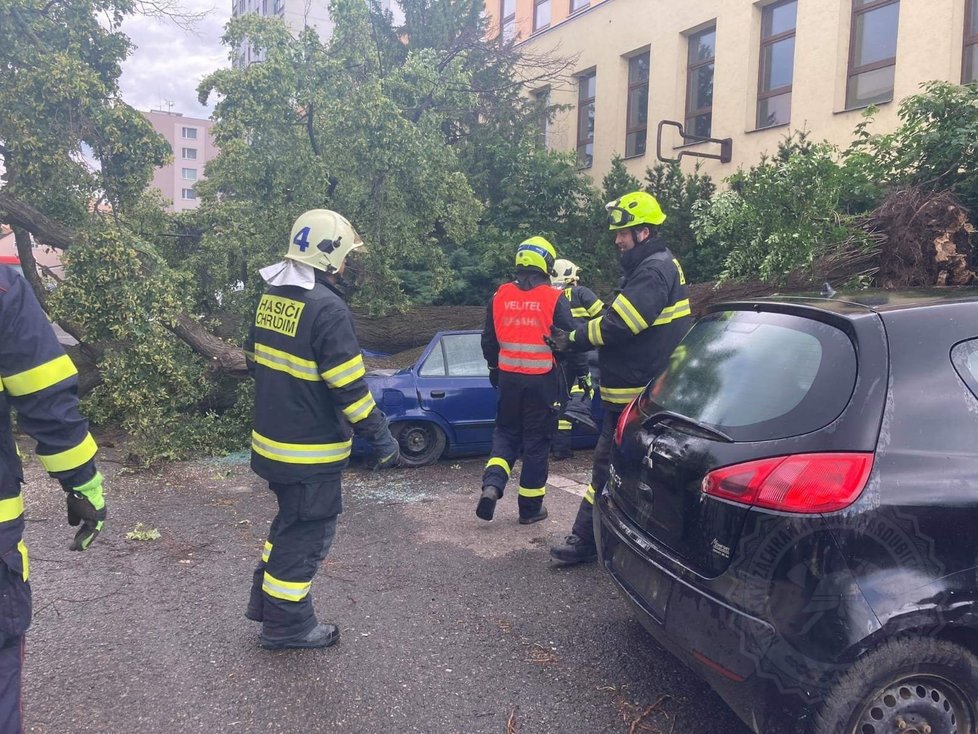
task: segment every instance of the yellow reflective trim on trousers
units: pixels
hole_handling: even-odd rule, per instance
[[[0,500],[0,522],[8,522],[18,518],[24,513],[24,504],[22,495],[19,494],[14,497]]]
[[[38,453],[37,456],[45,470],[51,473],[67,471],[80,467],[93,458],[97,452],[98,448],[96,443],[90,433],[87,433],[84,439],[77,446],[55,454],[46,455]]]
[[[644,386],[629,388],[612,388],[601,386],[601,399],[607,402],[618,404],[626,404],[643,392]]]
[[[499,457],[493,457],[488,460],[486,465],[486,469],[493,466],[498,466],[502,468],[505,472],[508,478],[511,473],[511,468],[509,464],[503,459]]]
[[[77,374],[77,370],[68,355],[62,355],[56,358],[30,369],[14,374],[3,376],[2,378],[7,390],[14,396],[26,395],[40,391]]]
[[[600,313],[604,307],[604,303],[598,298],[589,308],[588,306],[587,312],[590,317],[593,317]]]
[[[359,422],[367,417],[376,405],[371,393],[368,392],[365,396],[352,404],[341,409],[344,414],[353,424]]]
[[[601,334],[601,324],[603,320],[603,316],[600,316],[587,322],[587,331],[588,341],[595,346],[602,346],[604,343]]]
[[[262,562],[267,563],[271,553],[273,546],[270,542],[266,541],[264,545],[261,557]]]
[[[586,490],[584,494],[583,499],[590,504],[594,505],[595,495],[595,491],[593,486],[589,485]]]
[[[350,456],[352,445],[351,439],[342,442],[323,444],[301,444],[287,443],[275,441],[252,431],[252,449],[260,455],[271,460],[285,463],[304,464],[336,463],[344,460]]]
[[[29,559],[27,547],[23,540],[20,540],[17,545],[17,549],[21,555],[22,563],[22,578],[26,583],[29,579]]]
[[[658,318],[654,321],[653,325],[656,326],[666,324],[674,320],[691,315],[691,311],[689,299],[682,299],[672,306],[663,309]]]
[[[332,387],[337,388],[342,387],[352,382],[365,374],[365,368],[363,363],[362,354],[357,354],[356,356],[337,366],[323,372],[321,377]]]
[[[272,597],[288,601],[298,602],[305,598],[309,593],[311,586],[311,581],[307,582],[290,582],[277,579],[266,571],[263,578],[262,590],[267,594]]]
[[[320,378],[317,362],[304,359],[284,351],[256,343],[254,347],[254,361],[259,364],[288,374],[299,379],[318,382]]]
[[[572,422],[562,419],[558,421],[558,430],[563,431],[572,431]]]
[[[528,488],[520,486],[518,490],[518,495],[523,497],[532,498],[543,497],[546,493],[546,487],[538,488]]]
[[[619,294],[612,304],[612,308],[619,314],[630,330],[633,334],[637,334],[648,328],[648,324],[641,315],[640,313],[623,294]]]

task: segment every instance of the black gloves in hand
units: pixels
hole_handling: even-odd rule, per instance
[[[69,548],[74,551],[85,551],[102,530],[107,515],[105,505],[102,488],[102,475],[97,472],[94,477],[83,485],[66,491],[67,514],[69,525],[74,526],[82,525],[77,532]]]
[[[569,332],[552,325],[550,337],[544,336],[545,343],[555,351],[561,351],[559,352],[569,351],[573,342],[571,336],[573,332]]]
[[[489,367],[489,379],[490,383],[493,388],[498,388],[499,378],[499,372],[498,368]]]
[[[372,444],[374,455],[374,463],[370,466],[373,471],[397,467],[400,457],[399,445],[392,435],[387,429],[382,436]]]

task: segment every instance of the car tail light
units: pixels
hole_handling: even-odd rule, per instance
[[[638,398],[635,398],[627,405],[620,415],[618,420],[614,437],[615,445],[620,446],[622,441],[624,432],[630,420]]]
[[[705,494],[743,504],[788,512],[815,513],[836,511],[849,505],[862,493],[873,465],[873,453],[814,453],[775,457],[723,467],[710,472],[704,477],[701,487]]]

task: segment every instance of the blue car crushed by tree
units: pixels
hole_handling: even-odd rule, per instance
[[[490,450],[498,393],[490,384],[488,366],[482,354],[479,330],[438,332],[413,364],[401,369],[373,370],[367,373],[366,379],[374,399],[389,419],[393,435],[399,442],[403,466],[418,467],[433,463],[443,456],[449,457],[488,454]],[[587,427],[575,424],[573,439],[574,449],[592,448],[598,435]],[[591,402],[591,417],[600,425],[601,406],[597,388]],[[366,455],[370,450],[365,443],[354,440],[354,455]]]

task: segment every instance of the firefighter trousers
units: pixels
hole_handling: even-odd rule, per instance
[[[490,458],[487,462],[482,481],[483,487],[495,487],[502,496],[516,459],[522,456],[522,466],[519,480],[518,505],[520,517],[531,517],[539,513],[545,497],[550,448],[556,412],[559,408],[559,392],[560,376],[557,367],[544,375],[531,375],[501,371],[499,375],[499,397]]]
[[[16,546],[0,557],[0,733],[5,734],[20,734],[22,730],[22,673],[24,649],[24,635],[31,621],[31,596],[30,585],[24,578],[24,558]]]
[[[555,458],[567,458],[573,455],[572,446],[572,432],[573,426],[570,420],[565,416],[563,411],[567,404],[569,397],[569,391],[576,388],[577,382],[575,367],[568,360],[560,365],[563,382],[561,389],[561,411],[558,416],[556,428],[552,440],[552,453]]]
[[[329,551],[335,534],[338,514],[341,510],[341,485],[339,473],[324,480],[295,484],[268,484],[278,500],[278,512],[272,522],[260,561],[254,571],[249,610],[251,618],[261,620],[263,638],[280,641],[301,638],[318,624],[310,591],[313,578]]]
[[[594,449],[591,480],[579,507],[572,529],[573,534],[591,544],[595,543],[593,528],[593,505],[596,494],[602,491],[610,475],[610,465],[612,445],[617,424],[624,406],[609,410],[606,403],[599,439]]]

